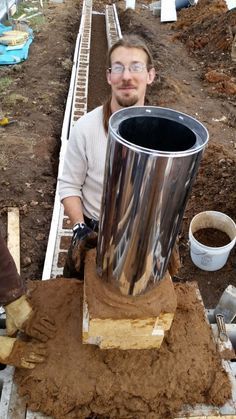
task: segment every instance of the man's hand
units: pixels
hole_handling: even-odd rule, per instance
[[[43,342],[47,342],[47,340],[54,337],[56,330],[55,324],[53,320],[47,316],[46,315],[42,315],[37,311],[33,310],[31,316],[24,322],[20,328],[20,330],[27,334],[29,336],[33,337],[38,340]]]
[[[0,363],[17,367],[22,368],[26,368],[31,369],[35,367],[37,363],[43,363],[47,355],[46,347],[44,343],[39,343],[25,342],[12,338],[4,336],[0,336]]]
[[[56,328],[55,327],[54,321],[46,316],[42,316],[38,311],[33,309],[25,295],[24,295],[19,298],[11,303],[5,306],[6,318],[6,324],[7,332],[8,336],[12,336],[19,330],[34,338],[44,342],[51,338],[55,335]]]
[[[87,251],[97,246],[97,233],[90,228],[85,224],[83,223],[79,223],[73,227],[73,231],[72,246],[73,248],[72,253],[72,257],[75,267],[76,271],[79,272],[83,264],[85,259],[85,255]]]
[[[85,256],[87,251],[97,246],[97,233],[94,231],[84,223],[77,223],[73,228],[73,235],[71,245],[69,249],[65,266],[64,271],[64,277],[75,277],[83,280],[84,264]]]

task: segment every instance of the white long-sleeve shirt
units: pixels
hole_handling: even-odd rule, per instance
[[[65,197],[76,196],[80,197],[82,202],[84,215],[90,218],[99,220],[101,202],[103,187],[107,142],[107,136],[104,129],[103,122],[103,107],[101,106],[83,116],[77,121],[72,129],[70,137],[67,146],[64,163],[63,172],[59,179],[59,194],[62,201]]]

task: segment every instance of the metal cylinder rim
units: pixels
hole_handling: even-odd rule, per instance
[[[112,134],[112,140],[114,135],[116,141],[127,146],[131,149],[135,151],[145,153],[151,155],[165,157],[182,157],[191,155],[196,153],[203,149],[206,145],[208,141],[209,137],[208,131],[204,125],[199,121],[193,117],[181,112],[175,110],[170,108],[161,107],[153,106],[132,106],[130,107],[123,108],[113,113],[109,121],[109,128]],[[132,143],[126,140],[113,128],[112,124],[119,114],[126,113],[124,112],[128,109],[134,112],[140,111],[140,114],[134,116],[145,116],[145,113],[153,111],[154,109],[163,112],[167,112],[171,115],[179,116],[180,117],[185,118],[190,122],[194,123],[195,126],[202,129],[206,137],[204,141],[198,146],[194,148],[194,146],[186,150],[182,151],[164,151],[146,148]],[[189,125],[184,124],[181,120],[177,120],[173,118],[171,120],[179,123],[183,125],[189,129],[193,129]],[[194,130],[193,130],[194,134],[199,138],[199,134]],[[120,124],[125,119],[120,119]],[[129,116],[128,120],[133,117],[133,116]],[[163,115],[158,115],[166,119]],[[152,115],[148,114],[147,117]]]

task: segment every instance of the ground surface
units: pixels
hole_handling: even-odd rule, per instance
[[[182,267],[177,280],[197,280],[206,306],[214,307],[223,291],[229,283],[236,285],[236,257],[233,250],[225,267],[219,271],[211,273],[202,271],[195,267],[189,258],[188,235],[189,224],[193,216],[203,210],[220,210],[236,220],[235,156],[236,146],[235,126],[236,122],[236,68],[230,57],[230,52],[236,25],[236,10],[227,11],[223,0],[215,1],[199,0],[198,5],[178,12],[178,24],[160,24],[159,18],[152,15],[145,2],[138,4],[136,11],[129,10],[125,11],[123,1],[117,2],[122,31],[137,32],[145,37],[153,52],[157,73],[156,81],[148,91],[148,104],[173,108],[198,118],[209,130],[210,140],[206,151],[185,212],[180,239]],[[69,82],[75,39],[79,29],[81,2],[67,0],[62,4],[50,4],[44,6],[44,20],[35,29],[35,37],[30,49],[29,59],[21,65],[0,67],[0,100],[4,114],[16,118],[16,123],[0,129],[0,214],[1,230],[6,238],[6,219],[7,207],[16,206],[20,208],[22,276],[26,279],[37,279],[41,277],[52,213],[56,180],[61,128]],[[103,101],[108,90],[104,87],[105,53],[103,17],[99,14],[94,20],[92,42],[92,59],[95,66],[91,69],[88,105],[89,110]],[[105,2],[94,2],[94,10],[103,11]]]

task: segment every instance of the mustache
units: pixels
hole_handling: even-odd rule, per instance
[[[132,83],[123,81],[121,85],[121,89],[123,87],[135,88],[135,87]]]

